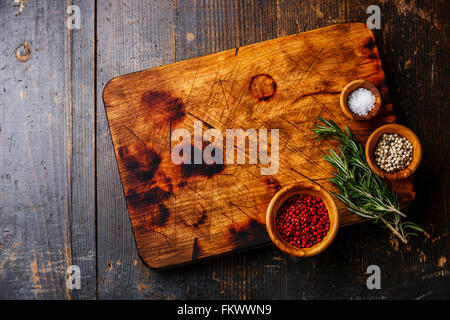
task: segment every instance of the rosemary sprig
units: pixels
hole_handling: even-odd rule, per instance
[[[313,131],[317,139],[327,138],[340,142],[337,152],[330,147],[330,154],[324,155],[325,160],[337,170],[333,174],[334,176],[328,180],[334,183],[339,190],[339,193],[333,193],[338,199],[344,203],[349,210],[360,216],[368,219],[372,219],[375,223],[381,222],[396,236],[403,242],[407,243],[408,236],[418,234],[413,231],[424,232],[422,228],[411,222],[401,220],[407,216],[401,210],[395,193],[386,185],[384,181],[371,170],[366,161],[362,145],[355,140],[346,125],[344,131],[336,125],[333,121],[319,117],[318,119],[325,125],[315,125]]]

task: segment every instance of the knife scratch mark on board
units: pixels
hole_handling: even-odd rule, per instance
[[[187,112],[187,113],[203,123],[204,124],[209,128],[212,129],[216,129],[216,128],[200,118],[190,112]]]
[[[321,54],[324,48],[325,47],[322,47],[317,55],[313,60],[310,65],[309,65],[305,71],[305,75],[307,73],[312,66],[317,60]]]
[[[237,205],[235,204],[231,201],[229,201],[229,203],[240,211],[249,218],[253,220],[254,220],[254,218],[250,216],[243,210]]]
[[[125,125],[123,125],[132,135],[138,139],[138,141],[142,143],[142,144],[146,146],[146,143],[138,136],[130,129]]]
[[[223,84],[221,79],[219,79],[219,81],[221,88],[225,103],[227,107],[228,110],[230,108],[228,103],[224,89]]]
[[[186,100],[186,106],[189,102],[189,100],[194,87],[195,82],[197,78],[198,71],[200,66],[201,60],[202,59],[198,58],[199,59],[194,76],[194,77],[191,88],[189,92],[188,96]]]

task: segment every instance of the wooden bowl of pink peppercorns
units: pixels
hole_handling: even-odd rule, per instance
[[[287,186],[278,191],[272,199],[268,207],[266,215],[266,229],[273,243],[281,250],[293,256],[300,257],[308,257],[316,255],[325,250],[333,241],[337,233],[339,225],[339,219],[337,207],[330,193],[319,185],[308,181],[303,181]]]

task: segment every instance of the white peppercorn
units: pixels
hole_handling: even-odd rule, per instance
[[[401,136],[396,133],[392,134],[383,134],[377,143],[374,153],[375,161],[379,168],[385,171],[390,173],[402,170],[409,166],[411,163],[413,155],[413,147],[409,140]]]

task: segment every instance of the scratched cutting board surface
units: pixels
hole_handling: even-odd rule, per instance
[[[165,268],[264,244],[270,241],[265,230],[265,212],[270,199],[281,187],[297,181],[312,180],[329,190],[335,189],[327,180],[331,175],[332,168],[323,160],[322,153],[328,150],[330,143],[325,141],[316,142],[311,131],[319,116],[333,120],[340,126],[347,124],[358,139],[364,143],[372,131],[383,124],[395,122],[384,73],[372,32],[362,23],[349,23],[324,28],[259,43],[189,60],[121,76],[111,80],[104,89],[103,97],[130,217],[140,257],[151,268]],[[191,164],[175,165],[171,159],[171,151],[176,142],[171,141],[173,130],[180,128],[186,129],[193,135],[194,121],[201,121],[203,132],[214,127],[225,135],[226,129],[279,129],[279,171],[274,175],[261,175],[262,163],[250,164],[247,151],[245,164]],[[347,83],[356,79],[367,79],[379,87],[384,103],[380,115],[368,122],[354,122],[346,118],[339,106],[340,92]],[[411,178],[396,183],[395,187],[401,201],[404,205],[415,197]],[[359,217],[346,210],[342,203],[338,202],[341,227],[362,221]]]

